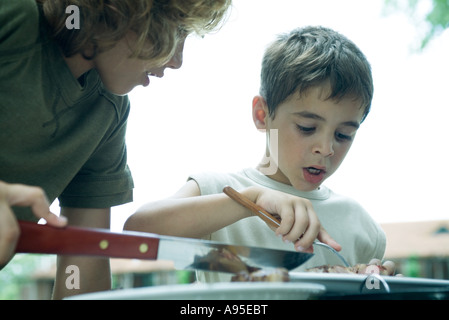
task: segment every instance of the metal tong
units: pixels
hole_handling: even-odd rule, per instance
[[[270,225],[274,227],[280,227],[280,221],[261,207],[253,202],[237,191],[230,186],[226,186],[223,190],[224,193],[237,202],[243,206],[247,208],[257,215],[263,220]],[[347,261],[340,253],[330,246],[315,239],[313,243],[317,245],[325,248],[332,252],[341,260],[345,267],[351,267]]]

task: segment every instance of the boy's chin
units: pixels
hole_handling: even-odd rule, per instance
[[[131,92],[134,88],[138,86],[138,84],[134,85],[123,85],[105,84],[104,82],[104,87],[111,93],[118,96],[124,96]]]
[[[128,94],[128,93],[132,91],[133,88],[129,89],[130,90],[123,89],[113,90],[113,89],[111,90],[107,88],[109,92],[115,95],[120,96],[124,96]]]

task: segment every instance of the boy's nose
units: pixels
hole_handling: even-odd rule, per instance
[[[182,66],[183,60],[182,52],[179,54],[175,53],[175,55],[170,59],[166,65],[166,67],[173,69],[178,69]]]
[[[174,69],[179,69],[182,65],[183,61],[183,57],[184,41],[180,42],[182,43],[179,43],[177,48],[174,54],[171,59],[167,62],[166,67]]]
[[[333,140],[331,139],[327,139],[325,140],[321,140],[316,143],[313,148],[313,153],[319,154],[325,157],[328,157],[334,155],[333,142]]]

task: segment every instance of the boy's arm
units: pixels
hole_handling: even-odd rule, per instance
[[[244,218],[252,216],[252,212],[236,202],[223,193],[200,196],[200,189],[194,180],[190,180],[171,198],[146,204],[127,220],[125,224],[125,229],[183,237],[201,238]],[[260,187],[250,187],[239,191],[250,200],[265,208],[268,212],[277,215],[281,218],[281,225],[275,231],[286,242],[291,242],[298,251],[312,252],[312,243],[317,238],[340,252],[341,247],[326,231],[321,225],[311,204],[308,200],[278,191]]]
[[[129,217],[125,224],[124,229],[129,230],[148,232],[174,236],[194,238],[200,238],[224,227],[241,219],[251,216],[251,212],[239,205],[223,193],[219,194],[207,195],[201,196],[199,188],[197,184],[194,180],[189,180],[180,190],[171,197],[166,199],[146,204],[140,208],[136,213]]]
[[[58,256],[57,263],[57,271],[55,285],[53,295],[53,299],[61,299],[68,296],[91,292],[109,290],[111,289],[111,276],[109,258],[98,258],[75,256]],[[61,207],[61,215],[68,217],[68,225],[73,226],[110,229],[110,208],[97,209],[85,208],[73,208]]]

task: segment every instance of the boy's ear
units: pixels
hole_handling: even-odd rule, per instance
[[[268,114],[268,108],[265,99],[261,96],[256,96],[253,98],[252,105],[252,111],[253,121],[257,129],[261,129],[262,130],[266,129],[266,117]]]

